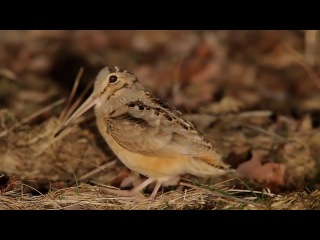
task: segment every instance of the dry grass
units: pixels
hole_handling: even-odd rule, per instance
[[[66,188],[57,190],[52,190],[48,193],[35,196],[29,193],[24,193],[22,190],[29,186],[18,182],[14,190],[4,192],[0,196],[0,209],[11,210],[16,210],[55,209],[60,210],[64,209],[75,210],[129,210],[138,210],[155,209],[159,210],[168,209],[176,210],[195,209],[267,209],[269,205],[256,203],[257,197],[248,197],[240,198],[231,196],[237,193],[243,193],[235,190],[227,191],[228,195],[219,194],[216,197],[217,192],[208,191],[207,189],[198,187],[187,189],[183,191],[171,191],[161,194],[153,201],[149,201],[131,197],[117,197],[108,194],[104,188],[83,183],[76,186]],[[268,193],[263,194],[270,201],[275,195]]]
[[[319,190],[311,193],[303,192],[296,192],[285,195],[279,195],[273,194],[266,190],[262,191],[243,190],[232,188],[228,189],[224,187],[217,191],[212,191],[205,187],[196,186],[182,181],[181,185],[190,187],[183,190],[173,190],[162,193],[153,201],[134,197],[122,197],[109,195],[106,187],[94,186],[85,183],[61,189],[52,189],[46,194],[42,194],[30,186],[18,181],[14,185],[13,189],[5,191],[0,195],[0,209],[3,210],[219,210],[283,210],[320,209],[320,204],[319,200],[320,194]],[[33,190],[40,195],[23,192],[28,188]]]

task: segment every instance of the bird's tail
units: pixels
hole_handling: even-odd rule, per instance
[[[207,154],[200,157],[193,157],[189,159],[188,170],[189,173],[198,176],[217,176],[236,171],[234,169],[230,169],[230,166],[224,163],[222,159],[221,155],[215,152],[211,152],[210,154]]]

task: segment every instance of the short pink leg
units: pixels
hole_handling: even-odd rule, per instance
[[[133,195],[141,191],[150,184],[155,181],[155,179],[149,178],[148,179],[136,187],[128,191],[132,192]]]
[[[161,186],[161,183],[158,181],[152,193],[148,199],[150,200],[154,200],[158,191]]]
[[[106,189],[106,191],[112,194],[123,196],[131,196],[135,195],[141,191],[147,186],[153,182],[155,181],[155,179],[149,178],[148,179],[136,187],[130,190],[120,190],[110,189]]]

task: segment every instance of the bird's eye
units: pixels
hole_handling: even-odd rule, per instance
[[[113,75],[109,77],[109,83],[115,83],[117,81],[118,77],[115,75]]]

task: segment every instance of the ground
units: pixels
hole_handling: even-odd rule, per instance
[[[175,31],[79,31],[0,31],[0,209],[319,209],[319,180],[320,109],[319,50],[318,31],[239,31]],[[52,137],[61,123],[90,92],[95,76],[102,66],[119,65],[134,73],[148,90],[171,105],[176,107],[188,117],[223,156],[224,161],[237,171],[238,177],[229,175],[217,178],[201,179],[194,176],[183,176],[178,186],[163,188],[153,202],[130,197],[121,197],[110,195],[107,190],[111,187],[130,188],[135,182],[145,178],[131,172],[116,158],[97,130],[93,112],[89,112],[76,124],[69,127],[57,138]],[[143,193],[147,196],[153,190],[149,188]],[[74,81],[83,69],[80,81]]]

